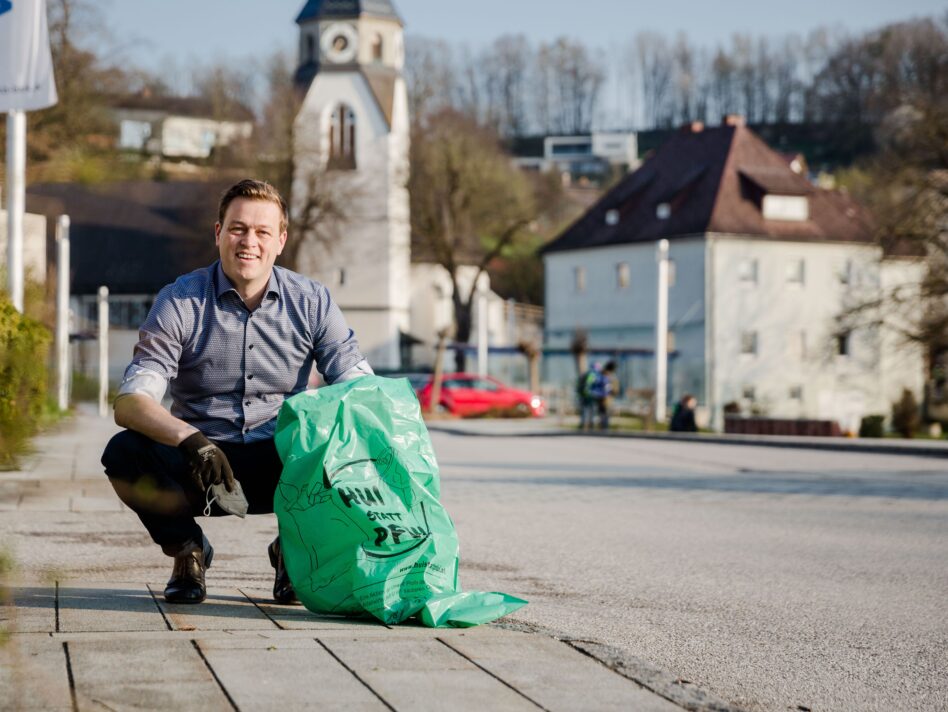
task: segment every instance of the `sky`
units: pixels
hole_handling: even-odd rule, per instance
[[[857,33],[897,20],[947,13],[948,5],[942,0],[796,0],[792,3],[757,0],[481,0],[393,0],[406,25],[406,34],[438,38],[476,48],[505,33],[522,33],[535,42],[567,35],[606,51],[646,29],[672,36],[682,30],[699,45],[726,43],[734,32],[779,36],[790,32],[803,33],[824,24]],[[297,32],[294,21],[305,0],[98,0],[105,9],[105,19],[124,56],[138,65],[154,70],[172,64],[226,60],[264,59],[279,48],[295,52]]]

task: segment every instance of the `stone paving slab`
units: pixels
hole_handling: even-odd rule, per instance
[[[206,601],[201,605],[185,604],[170,604],[164,601],[162,592],[165,586],[161,584],[149,584],[149,589],[153,592],[155,601],[171,629],[188,631],[199,630],[241,630],[278,629],[278,626],[245,596],[236,589],[208,587]]]
[[[395,709],[441,711],[448,706],[455,710],[536,710],[538,705],[502,681],[487,673],[436,639],[411,640],[353,639],[335,639],[327,643],[329,650],[347,667]],[[534,658],[535,663],[542,665],[542,660]],[[530,655],[532,651],[525,649],[523,654]],[[495,631],[487,630],[488,636]]]
[[[464,635],[442,640],[445,645],[481,666],[490,673],[496,675],[551,712],[590,709],[621,712],[628,710],[640,710],[644,712],[671,712],[680,708],[667,701],[617,675],[594,659],[577,654],[574,649],[555,639],[523,634],[510,633],[502,636]],[[543,659],[542,667],[535,664],[535,658]],[[530,650],[531,657],[524,656],[525,648]]]
[[[60,584],[58,598],[58,632],[160,631],[168,629],[149,588],[142,584],[108,584],[98,583],[76,584]]]
[[[173,710],[178,709],[202,710],[206,712],[232,710],[232,706],[194,643],[186,640],[172,641],[159,645],[144,645],[135,640],[117,641],[77,641],[67,642],[78,710],[133,709]]]
[[[7,593],[12,604],[0,606],[0,629],[9,632],[36,633],[51,633],[57,629],[57,594],[56,587],[40,586],[26,586],[13,589]]]
[[[240,710],[290,710],[302,708],[321,710],[387,710],[386,705],[332,656],[321,642],[310,637],[272,640],[245,638],[234,640],[199,640],[198,644],[210,666],[214,669],[221,683]]]
[[[72,710],[72,699],[67,668],[67,660],[63,642],[54,640],[48,636],[26,636],[14,639],[0,645],[0,710]]]

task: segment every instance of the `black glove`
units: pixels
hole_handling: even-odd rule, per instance
[[[230,465],[223,451],[216,445],[212,443],[200,432],[196,432],[181,442],[178,446],[184,453],[192,476],[199,487],[204,491],[211,485],[223,483],[228,492],[233,492],[235,487],[234,475]]]

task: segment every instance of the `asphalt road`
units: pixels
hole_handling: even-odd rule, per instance
[[[947,710],[948,701],[948,460],[756,447],[576,437],[499,438],[433,434],[442,472],[442,499],[457,524],[462,548],[461,580],[465,589],[501,590],[530,599],[531,604],[515,615],[520,621],[614,646],[750,710]]]

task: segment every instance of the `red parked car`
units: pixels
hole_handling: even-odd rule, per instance
[[[511,388],[491,377],[465,373],[449,373],[443,375],[440,399],[440,408],[456,415],[463,416],[478,415],[490,412],[538,416],[544,416],[546,405],[542,398],[530,392]],[[423,409],[427,409],[430,402],[433,383],[433,379],[429,379],[428,383],[418,391],[419,400]]]

